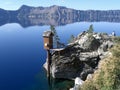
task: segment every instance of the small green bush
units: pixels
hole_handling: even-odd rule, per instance
[[[115,37],[114,39],[115,43],[119,43],[120,45],[120,37]]]
[[[112,48],[111,51],[114,57],[119,58],[120,58],[120,45],[118,44]]]
[[[81,90],[97,90],[92,81],[90,80],[88,81],[86,81],[82,86],[80,89]]]
[[[69,41],[68,39],[68,43],[73,43],[75,39],[74,35],[71,35]]]

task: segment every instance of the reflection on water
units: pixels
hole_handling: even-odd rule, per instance
[[[60,79],[52,79],[51,81],[50,90],[68,90],[74,86],[74,81],[70,80]]]
[[[47,80],[46,76],[47,78],[45,71],[45,70],[46,69],[42,68],[43,69],[34,76],[35,83],[24,88],[21,90],[49,90],[49,86]]]
[[[48,25],[61,26],[74,23],[77,22],[112,22],[116,23],[115,22],[119,23],[120,22],[120,18],[118,16],[116,17],[114,16],[110,17],[106,15],[107,16],[101,17],[101,15],[95,16],[91,16],[91,18],[89,14],[87,15],[88,14],[84,15],[83,13],[83,16],[81,11],[81,16],[77,15],[79,16],[76,16],[76,18],[74,17],[66,16],[68,17],[62,16],[54,18],[46,17],[47,18],[43,17],[40,18],[36,17],[32,18],[28,17],[19,17],[18,19],[17,15],[11,12],[12,13],[8,16],[6,16],[6,13],[3,18],[0,19],[0,26],[1,26],[8,23],[19,23],[22,27],[37,26],[35,25],[41,26]]]

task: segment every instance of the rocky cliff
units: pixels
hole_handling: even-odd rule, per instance
[[[24,5],[22,6],[18,9],[19,10],[13,11],[0,9],[0,23],[1,21],[0,25],[4,25],[2,24],[10,22],[17,23],[19,23],[24,27],[35,25],[63,25],[76,22],[87,21],[91,22],[96,21],[96,22],[98,21],[115,22],[120,22],[120,10],[109,10],[105,11],[95,10],[87,10],[85,11],[81,10],[77,10],[64,7],[60,6],[56,6],[56,5],[48,7],[33,7]]]
[[[110,53],[108,50],[108,49],[112,47],[114,43],[113,44],[112,37],[106,34],[102,33],[92,33],[84,32],[80,34],[75,38],[75,40],[62,50],[58,51],[55,51],[52,56],[51,73],[54,78],[58,78],[73,79],[77,77],[81,77],[82,80],[85,80],[88,74],[95,73],[93,72],[97,69],[99,61],[105,57],[106,55]]]

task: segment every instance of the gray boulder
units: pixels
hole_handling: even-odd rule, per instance
[[[91,35],[93,34],[89,34],[87,33],[79,39],[78,42],[81,48],[82,48],[87,51],[93,51],[97,50],[100,45],[100,42]]]
[[[103,42],[98,49],[99,50],[97,50],[100,57],[102,59],[109,53],[109,49],[114,45],[113,41],[108,40],[108,41]]]
[[[74,84],[75,83],[74,87],[69,90],[80,90],[80,88],[83,84],[84,82],[80,77],[76,77],[75,80]]]
[[[92,74],[88,74],[87,78],[85,79],[89,80],[87,79],[92,79],[93,78]]]

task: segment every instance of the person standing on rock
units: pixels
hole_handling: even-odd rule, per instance
[[[112,36],[116,36],[115,31],[113,31],[112,34]]]

